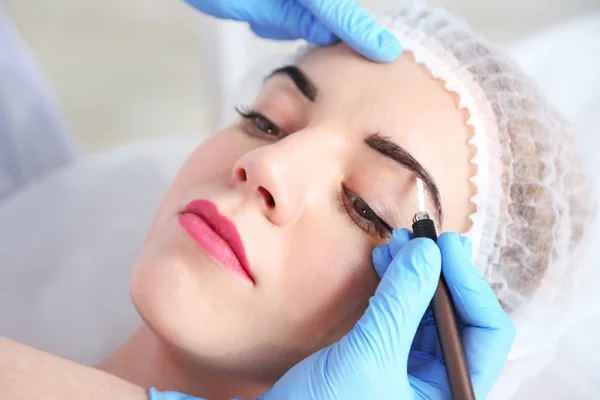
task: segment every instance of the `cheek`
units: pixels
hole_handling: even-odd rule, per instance
[[[289,243],[290,250],[285,263],[286,267],[281,280],[280,290],[281,306],[280,312],[286,314],[287,324],[294,331],[289,334],[316,348],[326,344],[333,332],[338,332],[342,326],[352,326],[364,310],[370,297],[375,291],[378,280],[371,263],[372,246],[362,237],[362,233],[349,226],[336,215],[337,224],[324,229],[316,229],[314,225],[306,227],[305,233],[294,235],[293,243]]]

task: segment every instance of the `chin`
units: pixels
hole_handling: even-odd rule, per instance
[[[138,266],[135,271],[131,286],[131,297],[138,312],[148,328],[161,340],[184,358],[203,368],[207,368],[212,371],[268,384],[272,384],[296,363],[302,359],[298,354],[292,355],[282,338],[275,335],[271,319],[261,318],[251,306],[252,300],[241,304],[239,298],[230,299],[229,290],[213,285],[213,290],[198,290],[198,286],[188,283],[189,276],[183,273],[167,278],[161,274],[148,272],[148,266]]]
[[[140,317],[154,334],[178,353],[197,364],[214,370],[233,374],[248,375],[255,372],[255,362],[265,358],[263,353],[259,355],[255,353],[257,333],[254,329],[261,324],[249,318],[244,309],[251,303],[245,295],[235,296],[235,290],[239,290],[241,285],[236,285],[238,278],[229,271],[216,265],[211,260],[191,262],[183,257],[148,254],[141,257],[133,272],[130,289],[131,297]]]

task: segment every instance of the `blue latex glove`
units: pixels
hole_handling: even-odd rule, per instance
[[[486,397],[504,365],[515,336],[514,326],[500,306],[489,286],[481,277],[471,262],[470,242],[453,233],[440,234],[437,247],[430,239],[411,239],[411,233],[404,229],[395,231],[388,245],[380,246],[373,251],[374,266],[382,280],[365,314],[348,334],[337,343],[310,356],[291,369],[260,399],[275,400],[383,399],[393,398],[406,399],[447,399],[451,398],[434,324],[428,307],[434,293],[443,263],[443,272],[454,300],[461,324],[463,342],[476,396],[482,399]],[[176,400],[193,399],[184,395],[171,393],[156,393],[150,400]]]
[[[378,24],[372,16],[354,0],[186,0],[190,5],[207,14],[220,18],[247,22],[254,33],[263,38],[281,40],[303,39],[321,45],[331,44],[340,39],[364,56],[375,61],[392,61],[402,53],[401,45],[395,36]]]

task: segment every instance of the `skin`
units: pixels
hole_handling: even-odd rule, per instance
[[[340,339],[349,331],[364,312],[379,281],[370,261],[373,248],[388,240],[369,228],[370,234],[353,222],[362,221],[349,202],[343,202],[342,184],[365,201],[377,214],[394,227],[409,227],[416,209],[415,174],[365,145],[364,139],[377,131],[405,149],[427,169],[439,187],[444,218],[439,230],[463,232],[468,229],[474,189],[467,179],[476,173],[469,162],[474,150],[467,144],[472,135],[465,123],[469,116],[458,108],[458,99],[406,52],[394,63],[378,64],[362,58],[343,44],[312,50],[297,63],[318,90],[315,103],[305,98],[286,75],[276,75],[268,79],[250,108],[258,110],[290,135],[280,140],[262,133],[254,122],[243,118],[211,136],[190,154],[157,211],[133,273],[131,285],[132,299],[146,325],[99,367],[105,371],[140,386],[176,390],[211,399],[252,398],[262,394],[293,365],[314,352]],[[178,223],[178,215],[189,201],[200,198],[214,202],[221,213],[235,223],[241,236],[255,283],[245,280],[217,263],[193,241]]]
[[[143,388],[94,368],[86,367],[4,338],[0,338],[0,394],[0,398],[5,399],[33,400],[44,399],[50,400],[71,399],[104,400],[108,399],[119,400],[148,400],[147,391]]]

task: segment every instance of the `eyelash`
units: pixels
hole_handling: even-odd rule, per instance
[[[258,129],[259,132],[252,132],[255,134],[261,136],[265,136],[274,138],[281,139],[287,136],[285,132],[263,114],[256,110],[243,107],[241,108],[235,107],[236,112],[243,118],[247,120],[251,123],[251,127]]]
[[[338,197],[339,210],[348,216],[353,224],[365,232],[371,235],[376,233],[383,239],[389,238],[393,229],[377,215],[365,201],[344,186],[343,185]],[[288,135],[262,113],[254,109],[234,107],[236,111],[243,118],[251,123],[251,128],[259,131],[251,133],[261,136],[266,136],[271,138],[282,139]],[[355,208],[359,205],[360,211]]]
[[[371,235],[376,233],[383,239],[389,238],[393,229],[375,213],[365,201],[344,186],[342,186],[342,189],[338,198],[339,207],[341,211],[346,213],[350,218],[351,222],[359,228]],[[358,206],[360,210],[355,209]]]

